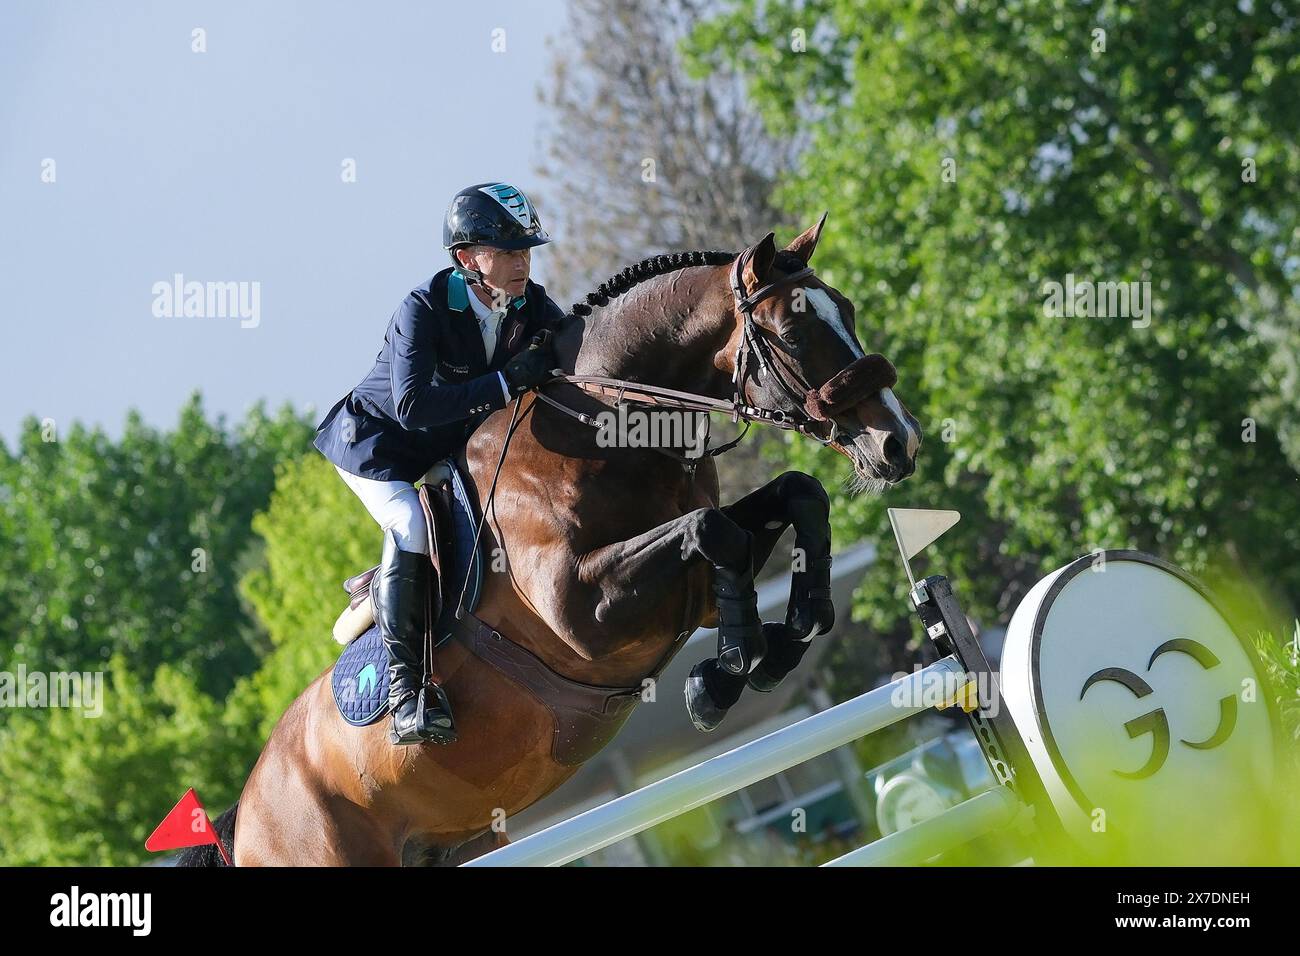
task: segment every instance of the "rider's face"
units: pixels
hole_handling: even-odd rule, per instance
[[[523,294],[529,277],[531,260],[531,249],[515,250],[504,250],[488,247],[479,247],[470,258],[472,264],[483,276],[484,284],[490,292],[504,292],[508,297],[513,298]]]

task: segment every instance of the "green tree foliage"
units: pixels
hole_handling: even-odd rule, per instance
[[[79,707],[12,711],[0,731],[0,778],[4,795],[0,803],[0,861],[5,865],[127,865],[143,863],[150,855],[143,848],[144,839],[191,785],[212,808],[234,800],[248,767],[248,744],[223,724],[221,703],[203,692],[179,669],[163,664],[147,680],[129,670],[123,655],[114,655],[104,670],[101,714],[93,717]]]
[[[270,499],[276,462],[309,447],[310,426],[286,408],[271,418],[259,405],[234,431],[207,419],[196,395],[182,409],[174,430],[151,429],[132,413],[119,440],[75,424],[64,433],[44,431],[33,418],[26,423],[14,454],[0,447],[0,572],[4,579],[0,658],[43,670],[98,669],[118,652],[135,673],[147,674],[166,661],[208,692],[223,695],[238,676],[254,669],[259,653],[255,624],[240,603],[236,585],[250,557],[252,515]]]
[[[972,612],[985,621],[1005,617],[1040,573],[1093,548],[1132,546],[1154,551],[1234,592],[1261,585],[1275,610],[1300,599],[1300,481],[1278,438],[1297,432],[1297,401],[1285,374],[1296,340],[1296,129],[1300,127],[1300,39],[1295,18],[1273,2],[1202,1],[1162,4],[803,0],[737,0],[693,35],[690,57],[697,70],[722,62],[746,73],[753,101],[775,131],[811,133],[812,146],[781,188],[789,208],[831,212],[815,265],[856,303],[861,341],[889,355],[900,368],[899,393],[920,419],[927,435],[916,476],[881,498],[839,502],[834,510],[842,533],[873,538],[891,554],[884,506],[957,507],[966,518],[941,544],[943,570],[955,578]],[[1150,282],[1150,325],[1124,318],[1059,318],[1045,309],[1045,284],[1071,274],[1080,280]],[[887,559],[864,593],[862,607],[879,627],[896,624],[905,607],[896,565]],[[794,462],[834,482],[843,477],[843,464],[795,443]]]
[[[270,417],[258,406],[234,429],[208,421],[196,396],[182,410],[175,430],[149,429],[133,414],[119,440],[75,425],[62,434],[28,421],[13,454],[0,444],[0,614],[5,624],[0,641],[0,671],[102,673],[102,712],[92,717],[85,708],[0,709],[0,862],[7,864],[116,864],[142,861],[144,837],[190,785],[215,809],[234,800],[263,739],[259,734],[264,715],[224,705],[238,678],[253,674],[267,652],[267,638],[238,592],[240,578],[263,561],[251,518],[269,502],[277,463],[309,449],[310,424],[286,409]]]

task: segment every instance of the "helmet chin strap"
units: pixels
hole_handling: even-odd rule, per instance
[[[491,287],[482,279],[481,275],[477,278],[472,278],[468,275],[465,275],[467,285],[476,285],[485,291],[488,295],[490,300],[488,304],[494,308],[498,296],[504,296],[506,301],[504,308],[508,309],[513,304],[521,297],[517,296],[512,296],[504,290],[498,290]],[[470,290],[469,294],[476,294]]]
[[[454,272],[459,275],[470,285],[477,284],[488,293],[491,298],[495,299],[498,293],[507,297],[506,308],[517,300],[521,298],[520,296],[511,296],[504,290],[496,290],[489,286],[485,281],[482,273],[462,264],[454,250],[452,253]]]
[[[510,304],[514,301],[515,297],[511,296],[505,291],[492,288],[485,282],[480,279],[477,284],[489,297],[489,306],[495,308],[498,298],[504,298],[505,302],[503,308],[509,308]]]
[[[478,271],[462,264],[457,254],[458,250],[451,250],[451,256],[455,272],[467,281],[467,283],[482,283],[483,278],[482,274]]]

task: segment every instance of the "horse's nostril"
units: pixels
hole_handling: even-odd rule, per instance
[[[895,435],[891,434],[884,441],[882,450],[884,454],[886,461],[893,463],[904,463],[907,459],[906,450],[902,442]]]

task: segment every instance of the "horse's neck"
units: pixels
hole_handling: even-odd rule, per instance
[[[721,299],[706,281],[708,277],[691,277],[694,281],[682,280],[685,270],[648,280],[586,318],[581,329],[566,330],[570,337],[570,347],[578,346],[573,364],[575,374],[605,376],[726,398],[730,393],[729,375],[715,366],[715,357],[730,337],[732,324]]]

